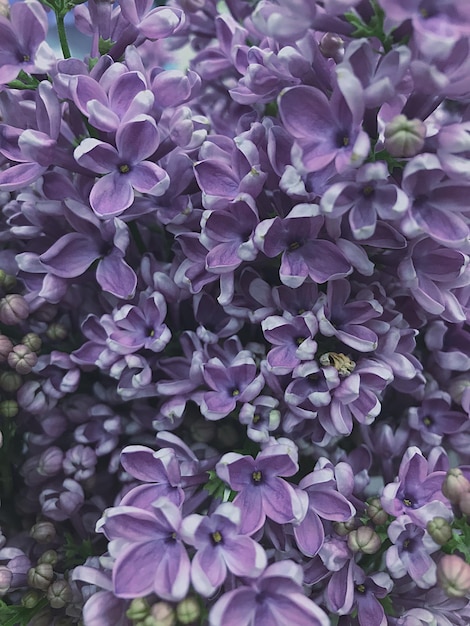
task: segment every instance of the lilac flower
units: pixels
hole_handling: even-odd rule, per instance
[[[277,408],[279,403],[277,399],[267,396],[259,396],[250,403],[245,403],[241,408],[239,414],[239,420],[241,424],[247,425],[247,437],[253,441],[260,442],[269,442],[270,433],[278,428],[281,420],[281,416],[280,412]]]
[[[351,294],[351,286],[348,281],[341,279],[328,282],[326,298],[318,309],[317,316],[319,323],[319,329],[322,334],[329,337],[333,336],[346,345],[361,352],[373,351],[377,347],[378,339],[377,334],[367,326],[367,322],[373,324],[373,320],[381,315],[383,309],[379,302],[373,298],[370,292],[364,291],[355,295],[353,301],[349,301]]]
[[[321,283],[348,275],[351,271],[351,266],[339,248],[329,241],[319,238],[318,235],[323,224],[323,218],[312,213],[313,205],[297,205],[284,220],[279,217],[264,220],[260,223],[255,232],[255,243],[262,252],[271,259],[282,252],[279,274],[282,283],[289,287],[296,288],[303,284],[308,276],[316,283]]]
[[[352,72],[345,68],[337,70],[337,82],[330,100],[317,88],[304,85],[285,90],[280,99],[279,108],[282,120],[286,128],[296,138],[296,146],[293,150],[294,165],[299,164],[306,172],[314,172],[324,168],[333,162],[337,171],[341,173],[349,168],[361,166],[369,151],[370,143],[368,135],[361,129],[364,110],[364,99],[361,84]]]
[[[387,484],[383,489],[381,499],[382,506],[388,513],[397,517],[403,514],[408,515],[412,522],[421,527],[425,527],[428,520],[437,516],[448,518],[450,513],[446,500],[441,491],[442,483],[445,476],[445,471],[430,471],[429,463],[417,447],[409,447],[403,456],[400,466],[396,482]]]
[[[261,323],[264,336],[273,346],[267,355],[267,363],[269,368],[273,373],[281,375],[289,373],[303,361],[313,359],[317,349],[317,343],[314,339],[318,328],[317,319],[311,314],[288,319],[280,316],[270,316]]]
[[[291,476],[298,471],[297,458],[297,451],[292,443],[282,440],[269,444],[254,458],[232,452],[225,454],[216,465],[216,470],[219,477],[238,493],[233,502],[242,511],[242,520],[240,530],[243,534],[252,534],[263,525],[266,517],[278,523],[300,522],[306,514],[307,500],[306,494],[279,477]]]
[[[152,503],[159,498],[164,498],[178,506],[182,505],[184,498],[184,494],[181,484],[181,473],[180,466],[175,453],[171,448],[163,448],[155,452],[147,447],[139,445],[132,445],[124,448],[121,453],[121,462],[125,470],[132,476],[145,484],[135,487],[124,496],[120,504],[152,510]]]
[[[137,278],[134,272],[126,262],[124,256],[129,244],[129,235],[127,227],[122,221],[116,218],[105,221],[100,221],[92,215],[88,215],[86,219],[82,218],[84,206],[70,200],[69,204],[76,216],[73,222],[78,232],[68,233],[59,238],[50,248],[39,257],[42,265],[54,275],[64,278],[74,278],[83,274],[94,261],[98,260],[96,271],[96,278],[99,285],[106,291],[120,298],[131,298],[134,294],[137,282]]]
[[[190,571],[190,561],[179,535],[181,523],[181,513],[177,506],[165,498],[161,498],[155,503],[152,512],[131,506],[118,506],[107,510],[97,525],[97,532],[103,532],[110,541],[109,548],[111,555],[116,558],[113,568],[113,583],[115,595],[121,598],[131,598],[156,593],[159,597],[172,601],[178,601],[185,597],[189,587]]]
[[[431,588],[436,582],[436,565],[430,555],[437,550],[438,546],[424,529],[415,525],[407,515],[401,515],[392,522],[387,530],[388,535],[393,544],[386,552],[386,564],[391,575],[395,578],[402,578],[407,572],[420,588]]]
[[[377,215],[384,220],[397,220],[402,216],[408,207],[409,201],[407,195],[397,186],[389,182],[388,172],[385,163],[381,162],[365,164],[357,171],[355,181],[344,181],[332,184],[323,195],[320,203],[320,207],[323,214],[334,218],[348,213],[348,218],[351,231],[356,239],[360,240],[372,237],[376,229]]]
[[[147,87],[145,79],[139,72],[126,72],[123,65],[121,73],[108,85],[111,77],[104,75],[101,80],[102,84],[86,74],[73,77],[70,82],[70,91],[74,102],[80,111],[87,117],[90,124],[94,127],[107,132],[117,131],[120,125],[140,115],[150,113],[154,100],[153,94]],[[109,86],[108,94],[105,90],[104,86]],[[115,64],[113,72],[117,73],[117,68]]]
[[[225,503],[218,506],[210,516],[203,516],[195,514],[187,516],[183,521],[182,532],[185,542],[194,546],[197,550],[191,564],[191,578],[194,588],[205,597],[211,597],[224,581],[227,575],[227,570],[240,577],[254,578],[259,576],[265,568],[267,563],[266,555],[262,547],[252,539],[244,534],[240,533],[241,517],[241,511],[234,504]]]
[[[456,247],[468,239],[469,231],[462,214],[465,210],[468,193],[468,188],[466,184],[461,184],[446,179],[436,155],[425,153],[412,158],[404,169],[402,185],[403,189],[411,199],[409,214],[419,233],[424,232],[436,241],[448,247]]]
[[[234,410],[238,402],[248,402],[254,399],[260,392],[265,384],[262,374],[257,374],[257,368],[253,359],[242,354],[227,367],[219,358],[213,358],[203,365],[203,378],[211,390],[203,393],[201,400],[201,411],[206,419],[215,420],[221,419]]]
[[[305,518],[298,524],[294,524],[294,533],[297,544],[302,553],[311,557],[318,553],[323,543],[325,533],[321,519],[336,521],[347,521],[355,515],[356,511],[352,505],[337,489],[336,481],[333,470],[325,465],[326,459],[320,459],[312,472],[302,479],[299,484],[299,488],[307,492],[309,499],[309,506]]]
[[[10,6],[10,20],[0,15],[0,83],[3,85],[15,79],[21,70],[29,74],[43,74],[51,70],[56,60],[54,53],[45,40],[48,26],[47,16],[42,4],[34,0],[26,0],[28,1],[15,3]]]
[[[246,626],[257,626],[261,624],[269,624],[273,626],[281,626],[287,623],[294,623],[299,626],[327,626],[329,622],[328,618],[323,611],[303,594],[302,587],[302,571],[300,566],[292,561],[288,560],[272,564],[265,571],[250,587],[242,586],[223,595],[212,608],[209,617],[209,626],[236,626],[242,624]]]
[[[87,138],[75,149],[74,156],[79,164],[99,174],[105,174],[93,186],[90,195],[90,205],[99,217],[111,217],[123,213],[134,202],[134,190],[158,196],[163,194],[169,186],[169,179],[167,174],[162,168],[152,161],[145,160],[155,152],[159,144],[159,133],[154,120],[150,116],[141,114],[120,125],[116,133],[116,147],[97,139]]]

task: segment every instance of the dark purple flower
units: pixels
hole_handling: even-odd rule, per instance
[[[273,347],[269,351],[266,358],[269,369],[275,374],[279,375],[288,374],[303,361],[309,361],[313,359],[317,350],[317,343],[314,339],[318,329],[318,322],[312,313],[299,316],[290,319],[280,316],[270,316],[264,320],[261,325],[265,337]]]

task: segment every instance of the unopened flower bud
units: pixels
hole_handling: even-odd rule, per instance
[[[36,353],[32,351],[26,346],[23,344],[15,345],[8,356],[8,363],[18,374],[25,375],[31,372],[32,368],[36,365],[38,358]]]
[[[200,609],[199,604],[195,598],[191,597],[187,597],[176,605],[176,612],[178,621],[182,624],[192,624],[192,622],[196,621],[200,615]]]
[[[426,126],[421,120],[417,119],[408,120],[405,115],[401,114],[394,118],[386,125],[384,133],[385,138],[384,147],[393,157],[412,157],[419,153],[424,144],[426,133]]]
[[[21,376],[17,373],[13,371],[5,371],[0,374],[0,388],[4,391],[12,393],[18,390],[22,384],[22,380]]]
[[[0,322],[6,325],[15,325],[28,318],[29,314],[29,306],[24,297],[19,294],[9,294],[0,300]]]
[[[28,584],[32,587],[44,591],[48,588],[52,581],[54,577],[54,573],[52,565],[47,563],[39,564],[35,567],[30,568],[27,575]]]
[[[48,587],[46,595],[48,600],[51,607],[55,609],[59,609],[64,607],[71,602],[73,598],[73,594],[70,586],[67,581],[63,579],[60,579],[55,581]]]
[[[431,537],[437,544],[442,545],[446,544],[452,536],[452,528],[446,519],[441,517],[437,516],[428,522],[426,527],[428,532]]]
[[[381,498],[375,497],[370,500],[370,501],[367,507],[367,514],[372,522],[377,525],[385,524],[388,518],[388,514],[383,510],[380,499]]]
[[[46,332],[48,338],[54,341],[61,341],[66,339],[68,332],[64,325],[57,322],[50,324]]]
[[[361,552],[367,554],[375,554],[380,548],[382,543],[378,534],[371,528],[367,526],[362,526],[357,529],[350,532],[348,536],[348,547],[354,552]]]
[[[10,290],[15,286],[16,282],[16,276],[8,274],[2,269],[0,269],[0,286],[3,290],[8,292]],[[2,4],[0,0],[0,15],[2,14],[1,9]]]
[[[335,532],[339,535],[344,537],[344,536],[348,535],[351,531],[355,529],[357,525],[355,519],[353,518],[345,522],[335,522],[333,525]]]
[[[33,539],[39,543],[44,544],[50,543],[55,539],[56,535],[56,530],[54,526],[51,522],[47,521],[42,521],[37,523],[31,528],[30,535]]]
[[[15,400],[5,400],[0,402],[0,415],[7,419],[11,419],[15,417],[18,413],[19,409],[18,404]]]
[[[25,345],[32,351],[38,353],[42,345],[42,341],[40,337],[34,332],[27,333],[22,339],[21,343]]]
[[[174,626],[176,623],[176,616],[175,612],[173,608],[170,604],[166,602],[161,601],[152,605],[151,610],[151,615],[155,622],[155,626]]]
[[[24,594],[21,599],[21,604],[26,608],[32,609],[36,606],[43,596],[42,594],[35,590],[30,590]]]
[[[10,589],[10,586],[12,581],[13,575],[11,571],[8,567],[4,566],[0,566],[0,597],[2,597],[8,593]]]
[[[46,476],[55,476],[62,468],[64,453],[58,446],[51,446],[41,454],[40,458],[39,458],[37,470],[39,474]]]
[[[465,492],[460,498],[458,503],[458,507],[462,513],[463,515],[468,516],[470,517],[470,492]]]
[[[334,33],[328,32],[321,38],[319,45],[320,50],[323,56],[327,58],[332,58],[337,64],[343,59],[344,53],[344,41],[338,34]]]
[[[46,551],[40,556],[38,560],[38,564],[41,563],[45,563],[49,564],[53,567],[58,561],[58,555],[56,551],[51,549]]]
[[[149,606],[145,598],[134,598],[126,612],[126,615],[129,619],[134,621],[143,620],[149,615]]]
[[[470,593],[470,565],[465,562],[462,558],[456,555],[444,555],[440,560],[437,567],[437,580],[439,585],[449,597],[463,597]]]
[[[12,350],[13,348],[13,344],[10,339],[6,336],[4,335],[0,335],[0,363],[7,361],[8,356]]]
[[[442,492],[447,499],[453,504],[457,504],[463,494],[470,491],[470,482],[459,468],[450,468],[447,473],[442,486]]]

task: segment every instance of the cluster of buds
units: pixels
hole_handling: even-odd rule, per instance
[[[443,547],[444,552],[451,552],[441,557],[437,565],[437,581],[439,585],[448,596],[452,598],[468,597],[470,593],[470,552],[467,539],[470,530],[468,523],[470,516],[470,482],[460,468],[452,468],[447,473],[442,486],[442,492],[452,505],[455,517],[452,523],[441,517],[436,517],[428,522],[427,529],[434,541]]]
[[[174,605],[164,601],[159,601],[153,604],[149,604],[145,598],[140,598],[134,599],[126,613],[126,616],[133,621],[134,626],[189,626],[195,624],[200,617],[201,611],[198,601],[192,597],[188,597]]]

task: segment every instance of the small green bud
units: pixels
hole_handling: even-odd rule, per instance
[[[39,564],[35,567],[30,568],[27,575],[28,584],[32,587],[43,591],[47,590],[51,583],[54,577],[54,573],[52,565],[47,563]]]
[[[134,598],[126,612],[126,616],[130,619],[134,621],[144,620],[149,614],[150,609],[148,604],[145,598]]]
[[[0,388],[4,391],[11,393],[18,390],[22,384],[22,379],[20,375],[14,371],[5,371],[0,374]]]
[[[0,402],[0,415],[8,419],[12,419],[18,414],[19,410],[18,403],[14,400],[5,400]]]
[[[7,274],[4,270],[0,269],[0,286],[3,290],[7,292],[11,290],[15,286],[16,282],[16,277],[13,275]],[[0,5],[0,15],[2,14],[1,11],[1,2]]]
[[[365,554],[374,554],[380,549],[382,542],[379,536],[371,527],[366,526],[362,526],[357,529],[350,532],[347,540],[349,548],[354,552],[361,552]]]
[[[447,473],[442,486],[442,492],[447,499],[453,504],[457,504],[463,494],[470,491],[470,482],[459,468],[450,468]]]
[[[380,499],[381,498],[375,497],[369,501],[367,508],[367,514],[372,522],[376,525],[381,525],[386,523],[388,518],[388,514],[383,510]]]
[[[199,618],[200,614],[200,609],[199,604],[194,597],[188,597],[183,600],[177,604],[176,608],[176,612],[178,620],[183,624],[191,624]]]
[[[452,535],[452,528],[446,519],[438,516],[428,521],[426,528],[429,534],[434,541],[441,546],[447,543],[451,539]]]
[[[64,325],[56,322],[50,324],[46,332],[48,338],[53,341],[62,341],[67,338],[68,332]]]
[[[67,581],[63,579],[60,579],[53,582],[48,588],[46,593],[50,606],[55,609],[59,609],[63,608],[72,601],[73,597],[72,591],[70,586]]]
[[[30,536],[38,542],[46,544],[51,542],[55,539],[56,535],[56,531],[54,526],[52,522],[46,521],[42,521],[37,523],[31,528],[30,532]]]
[[[426,126],[421,120],[417,119],[408,120],[405,115],[401,114],[394,118],[386,125],[384,133],[385,138],[384,145],[389,154],[395,157],[412,157],[419,153],[424,145],[426,133]]]
[[[53,566],[57,563],[59,559],[58,555],[56,551],[51,549],[44,552],[39,558],[38,563],[45,563],[49,564]]]
[[[28,333],[22,338],[21,343],[28,347],[32,351],[38,353],[40,350],[42,345],[42,341],[40,337],[35,333],[31,332]]]

